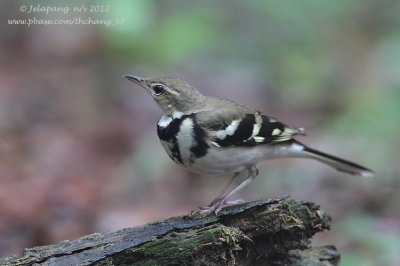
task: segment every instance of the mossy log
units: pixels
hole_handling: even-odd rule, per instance
[[[263,200],[232,206],[224,209],[217,215],[201,215],[176,217],[138,227],[124,229],[107,233],[97,233],[74,240],[61,242],[53,245],[25,249],[22,253],[8,257],[0,258],[0,265],[179,265],[338,265],[340,255],[333,246],[317,247],[311,247],[311,238],[315,233],[328,229],[331,221],[330,216],[319,209],[319,206],[309,202],[301,202],[289,199],[275,199],[273,200]]]

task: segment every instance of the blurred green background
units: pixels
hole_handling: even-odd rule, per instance
[[[127,1],[0,1],[0,70],[0,255],[8,255],[36,245],[42,245],[101,231],[108,231],[187,213],[195,208],[209,203],[228,179],[196,176],[174,164],[166,155],[158,141],[155,126],[162,112],[144,91],[121,77],[124,73],[142,76],[167,75],[179,77],[208,95],[228,98],[253,107],[294,127],[305,127],[308,136],[300,140],[311,146],[368,166],[376,172],[375,178],[364,179],[340,173],[314,161],[285,159],[263,162],[260,166],[260,178],[236,196],[248,200],[286,196],[315,202],[333,216],[332,230],[316,236],[314,245],[335,244],[342,254],[342,265],[400,265],[400,163],[400,2],[395,0],[363,0],[339,1],[317,0],[291,1],[182,1],[135,0]],[[38,21],[75,19],[75,25],[39,25]],[[36,19],[36,25],[14,25],[13,19]],[[42,11],[47,7],[68,7],[67,12],[60,10]],[[79,12],[73,8],[83,6],[89,10]],[[114,25],[95,24],[103,20]]]

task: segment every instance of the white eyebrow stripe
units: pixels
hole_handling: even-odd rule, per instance
[[[162,84],[160,85],[163,85],[165,90],[172,94],[176,96],[179,96],[180,94],[180,93],[173,89],[171,89],[168,87]]]

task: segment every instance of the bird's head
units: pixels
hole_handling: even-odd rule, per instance
[[[185,113],[190,110],[194,109],[205,101],[205,97],[198,91],[187,83],[176,78],[170,77],[163,77],[143,78],[131,75],[124,75],[124,77],[140,86],[150,93],[153,99],[158,103],[161,108],[167,115],[171,115],[175,112],[180,112]]]

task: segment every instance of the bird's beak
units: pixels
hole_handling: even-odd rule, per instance
[[[147,85],[144,78],[138,77],[139,76],[129,75],[123,75],[123,77],[124,77],[140,86],[146,89],[147,89]]]

